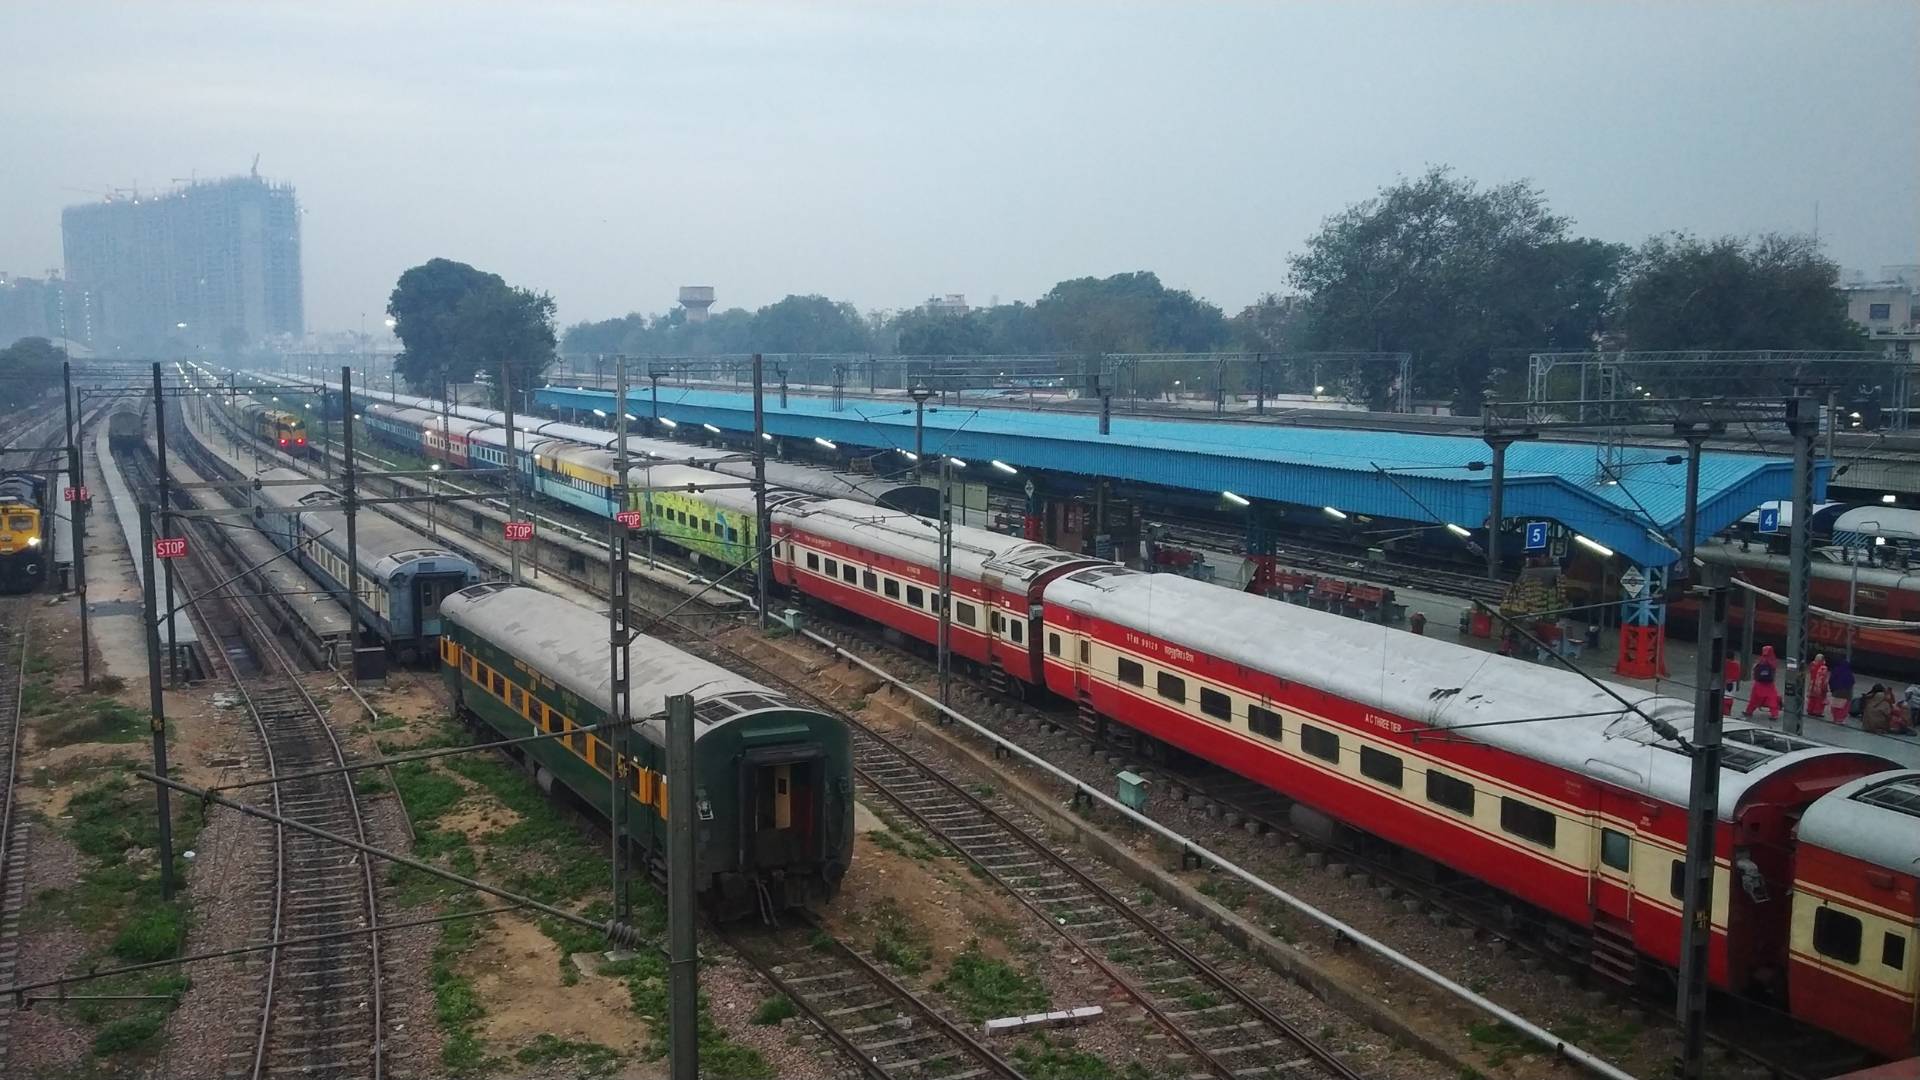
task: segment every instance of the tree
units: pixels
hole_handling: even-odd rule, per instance
[[[394,366],[414,389],[439,396],[449,382],[469,382],[480,372],[496,373],[501,363],[511,364],[514,384],[522,389],[534,386],[555,357],[554,303],[550,296],[508,286],[501,277],[458,262],[437,258],[403,272],[390,297],[387,312],[395,321],[394,333],[405,346]]]
[[[756,312],[752,318],[751,335],[753,351],[780,353],[850,353],[871,351],[872,341],[866,321],[852,303],[835,302],[817,294],[808,296],[791,295]]]
[[[1718,350],[1865,349],[1865,333],[1847,317],[1845,294],[1836,287],[1840,268],[1821,253],[1812,237],[1770,234],[1749,240],[1727,237],[1707,242],[1684,233],[1652,238],[1635,254],[1624,296],[1620,329],[1623,346],[1637,350],[1713,349]]]
[[[1625,248],[1567,237],[1568,220],[1550,213],[1539,190],[1520,181],[1484,190],[1436,166],[1415,180],[1404,180],[1328,219],[1291,264],[1291,280],[1306,298],[1304,344],[1313,349],[1413,352],[1415,390],[1473,406],[1497,376],[1488,357],[1497,350],[1585,348],[1605,326]],[[1375,401],[1385,396],[1377,386],[1366,395]]]
[[[890,328],[897,336],[897,353],[906,356],[979,355],[990,352],[991,328],[978,313],[970,312],[963,315],[947,315],[911,310],[901,314],[892,321]]]
[[[1033,305],[1033,318],[1046,337],[1046,351],[1075,353],[1205,352],[1224,342],[1228,335],[1222,310],[1182,290],[1168,290],[1151,271],[1117,274],[1104,279],[1089,277],[1059,282]]]
[[[43,337],[25,337],[0,350],[0,411],[9,411],[33,403],[62,384],[62,365],[68,358],[65,350]]]

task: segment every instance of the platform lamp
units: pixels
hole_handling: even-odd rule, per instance
[[[924,415],[925,405],[934,392],[922,380],[916,382],[908,392],[915,404],[915,437],[914,454],[916,475],[922,472],[921,462],[924,456]]]

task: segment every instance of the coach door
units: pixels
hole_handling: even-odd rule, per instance
[[[463,577],[454,575],[423,575],[415,578],[414,589],[415,609],[418,613],[418,626],[417,633],[423,636],[438,636],[441,631],[441,601],[448,595],[464,587]]]

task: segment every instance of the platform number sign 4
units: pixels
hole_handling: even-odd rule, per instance
[[[183,537],[155,539],[154,548],[155,557],[159,559],[175,559],[184,557],[187,553],[187,540]]]
[[[533,540],[534,528],[532,521],[506,521],[504,525],[504,539],[511,542],[524,542]]]
[[[1524,546],[1526,551],[1541,551],[1546,549],[1548,545],[1548,523],[1543,521],[1536,521],[1526,523],[1524,535],[1525,542]]]
[[[618,522],[630,529],[640,528],[643,522],[643,515],[641,511],[633,510],[616,512],[615,518]]]
[[[64,502],[83,502],[88,500],[88,491],[86,487],[67,486],[63,490]]]
[[[1779,530],[1780,522],[1780,510],[1776,507],[1762,508],[1758,514],[1758,530],[1762,533],[1774,533]]]

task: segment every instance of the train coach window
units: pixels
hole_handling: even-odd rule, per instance
[[[1549,848],[1555,847],[1557,819],[1554,814],[1547,810],[1516,799],[1501,797],[1501,826],[1503,830]]]
[[[1338,734],[1312,725],[1303,724],[1300,729],[1300,742],[1302,750],[1309,755],[1331,762],[1338,763],[1340,747]]]
[[[1083,665],[1091,665],[1091,651],[1090,642],[1083,640],[1079,642],[1079,662]]]
[[[849,584],[855,584],[857,581],[857,568],[851,564],[842,564],[842,577],[843,581]]]
[[[1363,775],[1378,782],[1397,788],[1403,787],[1404,766],[1401,757],[1367,746],[1362,746],[1359,753],[1359,767]]]
[[[925,599],[924,589],[910,585],[906,589],[906,599],[908,604],[917,608],[923,607]]]
[[[869,570],[867,571],[862,571],[862,587],[869,592],[875,592],[879,591],[879,580],[876,574]]]
[[[1881,963],[1892,970],[1902,970],[1904,966],[1904,956],[1906,940],[1903,936],[1892,932],[1884,933]]]
[[[736,543],[739,539],[739,535],[737,529],[733,527],[726,527],[726,538],[729,543]]]
[[[1048,651],[1050,655],[1057,657],[1062,655],[1061,637],[1057,634],[1048,634]]]
[[[825,561],[825,573],[829,576],[837,576],[839,571],[839,566],[836,560],[830,558]]]
[[[1282,737],[1282,728],[1280,714],[1257,705],[1248,704],[1248,729],[1255,734],[1279,742]]]
[[[1862,940],[1862,922],[1856,917],[1830,907],[1823,907],[1815,910],[1813,933],[1813,943],[1815,950],[1824,956],[1849,965],[1859,964]]]
[[[1673,860],[1670,869],[1670,895],[1677,900],[1683,900],[1685,895],[1685,885],[1686,877],[1684,860]]]
[[[806,556],[806,562],[807,568],[811,571],[818,571],[820,568],[820,561],[817,553],[809,552]]]
[[[890,578],[884,580],[884,595],[891,599],[900,599],[900,586],[898,581]]]
[[[954,619],[965,626],[972,627],[976,625],[976,614],[974,606],[965,602],[956,601],[954,605]]]
[[[1430,768],[1427,772],[1426,797],[1430,802],[1466,815],[1474,814],[1475,790],[1470,783]]]
[[[1169,700],[1185,704],[1187,697],[1185,679],[1167,672],[1158,672],[1156,678],[1156,689],[1159,695]]]
[[[1231,721],[1232,715],[1231,698],[1225,693],[1202,687],[1199,692],[1199,700],[1201,711],[1207,715],[1225,721]]]
[[[1120,681],[1135,686],[1144,686],[1144,669],[1142,665],[1132,660],[1122,658],[1117,660],[1117,675]]]
[[[607,744],[597,740],[589,740],[591,749],[593,764],[598,771],[608,775],[612,774],[613,759],[610,749]]]
[[[1009,628],[1012,641],[1017,644],[1023,643],[1024,631],[1024,624],[1017,621],[1009,620]]]
[[[1603,828],[1601,832],[1601,860],[1604,865],[1625,872],[1630,869],[1631,844],[1628,835],[1612,829]]]

